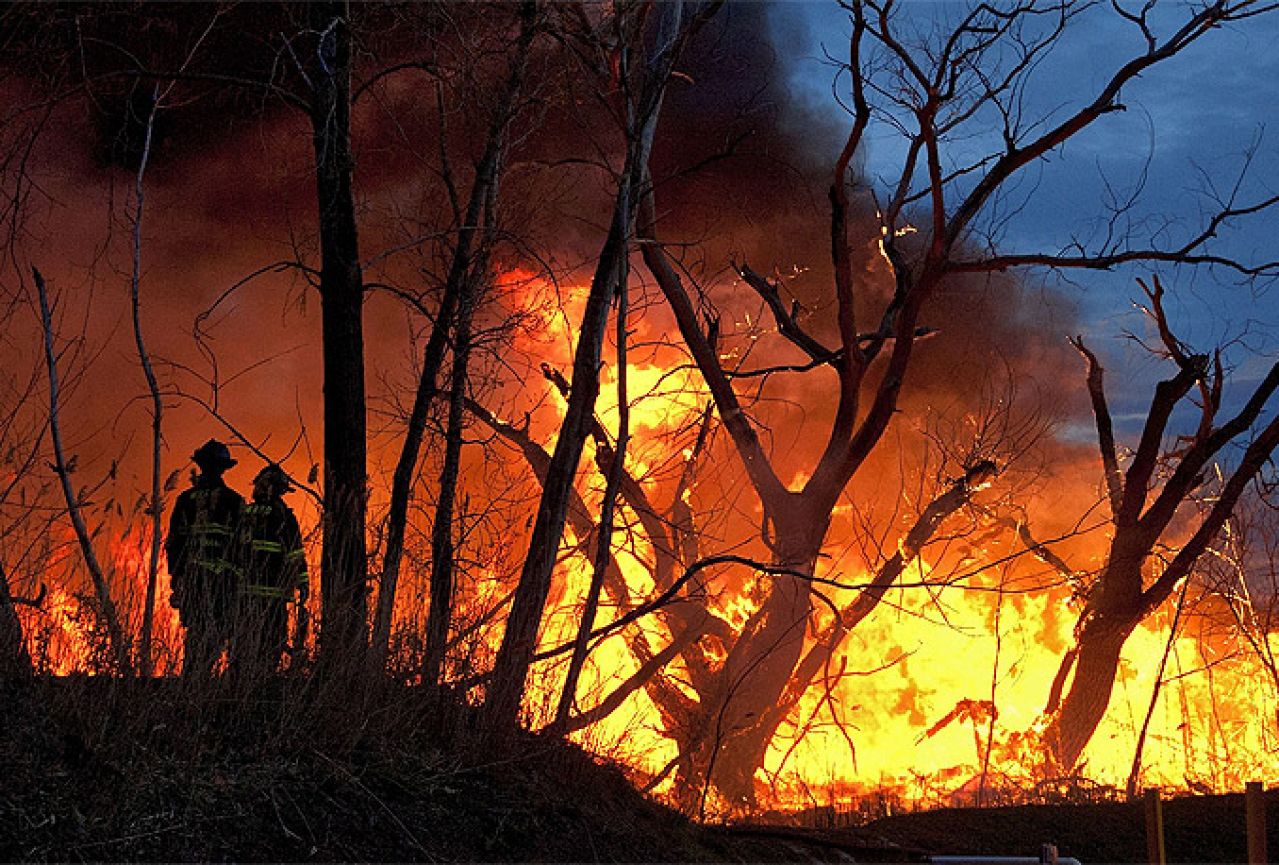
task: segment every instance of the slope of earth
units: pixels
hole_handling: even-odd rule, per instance
[[[864,829],[898,843],[923,848],[933,853],[1038,856],[1042,842],[1055,843],[1061,855],[1074,857],[1085,863],[1126,863],[1147,861],[1144,810],[1141,802],[1114,802],[1089,804],[1033,805],[993,808],[946,809],[898,815],[877,820]],[[1166,858],[1169,863],[1238,863],[1247,861],[1244,796],[1236,795],[1177,797],[1163,802]],[[1279,788],[1266,792],[1267,846],[1272,857],[1279,852]]]
[[[479,734],[470,708],[427,698],[413,689],[365,682],[326,694],[302,678],[253,683],[46,678],[18,685],[0,685],[0,861],[903,861],[905,855],[855,832],[830,840],[771,830],[752,831],[699,826],[639,795],[616,767],[602,764],[576,747],[535,735],[519,734],[500,744]]]

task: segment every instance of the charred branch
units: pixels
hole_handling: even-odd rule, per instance
[[[1118,519],[1123,503],[1123,478],[1120,472],[1114,434],[1113,424],[1104,389],[1104,370],[1094,353],[1085,345],[1081,336],[1077,336],[1070,342],[1086,359],[1088,367],[1086,381],[1094,416],[1103,471],[1112,519]]]

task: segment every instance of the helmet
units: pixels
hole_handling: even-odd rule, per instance
[[[261,469],[254,479],[254,485],[263,484],[267,485],[273,493],[281,495],[293,491],[294,488],[286,472],[277,464],[272,463]]]
[[[231,456],[227,445],[215,439],[210,439],[192,454],[192,460],[202,469],[215,471],[229,469],[238,463]]]

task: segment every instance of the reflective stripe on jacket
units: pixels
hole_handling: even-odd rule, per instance
[[[244,558],[244,579],[239,590],[243,596],[267,599],[291,599],[294,592],[307,586],[308,574],[300,530],[296,517],[283,500],[277,497],[266,501],[253,501],[245,506],[241,523],[242,538],[241,547]]]
[[[192,487],[180,494],[174,505],[165,545],[167,562],[174,594],[173,603],[180,608],[190,602],[205,610],[211,602],[215,609],[234,595],[241,577],[241,565],[236,542],[244,502],[240,496],[224,484],[221,479],[202,476],[196,479]]]

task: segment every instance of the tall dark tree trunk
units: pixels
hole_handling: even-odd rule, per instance
[[[626,153],[607,236],[600,253],[578,334],[568,404],[545,480],[529,546],[485,700],[486,724],[495,729],[516,725],[560,545],[575,478],[587,436],[593,424],[595,402],[598,395],[600,359],[611,303],[628,272],[628,259],[641,181],[646,171],[669,72],[687,37],[716,10],[713,3],[686,22],[682,3],[672,2],[652,7],[658,23],[651,34],[644,32],[643,15],[638,16],[636,32],[626,35],[618,52],[618,75],[625,83]]]
[[[311,6],[311,25],[320,36],[313,79],[315,89],[311,115],[319,212],[321,256],[320,288],[323,344],[324,402],[324,483],[323,549],[321,567],[322,617],[320,648],[322,663],[332,669],[358,660],[366,646],[366,417],[363,326],[363,287],[352,185],[353,164],[350,127],[351,45],[347,2],[325,2]]]
[[[387,517],[386,542],[372,637],[371,660],[378,669],[384,665],[387,657],[397,591],[407,530],[408,510],[431,404],[436,396],[439,375],[447,349],[448,337],[466,274],[455,257],[454,272],[450,273],[436,318],[423,357],[423,363],[400,454],[393,477],[390,503]],[[459,251],[464,241],[459,240]]]
[[[612,223],[595,272],[579,332],[568,405],[548,470],[531,538],[486,699],[485,710],[490,726],[497,728],[512,726],[516,723],[561,540],[572,489],[598,396],[600,355],[611,301],[624,274],[630,229],[632,180],[629,171],[618,191]]]
[[[629,293],[624,274],[620,281],[617,299],[616,323],[618,431],[616,441],[607,454],[606,484],[600,510],[600,521],[595,536],[596,549],[591,576],[575,641],[553,725],[558,728],[566,724],[575,705],[577,690],[589,649],[589,642],[608,571],[613,564],[612,547],[615,511],[619,499],[629,439],[629,420],[630,412],[628,388],[627,320],[629,309]],[[596,431],[597,450],[606,446],[605,436]]]
[[[474,306],[474,288],[462,303],[457,316],[444,460],[440,478],[440,490],[435,512],[432,540],[432,569],[430,581],[430,602],[423,669],[423,684],[430,688],[440,683],[444,664],[452,609],[455,563],[453,525],[464,432],[463,425],[471,344],[471,319]]]

